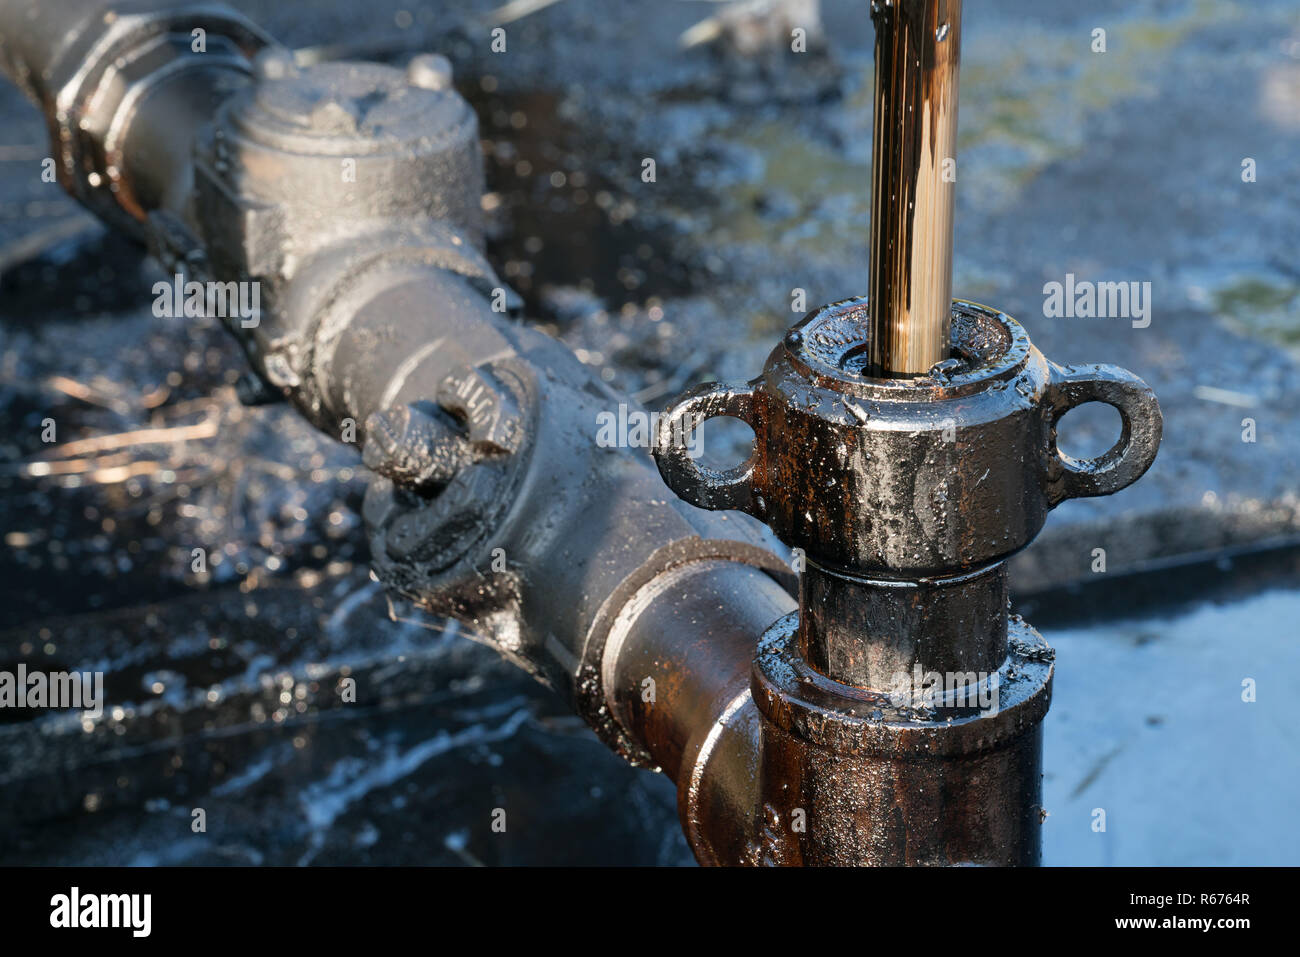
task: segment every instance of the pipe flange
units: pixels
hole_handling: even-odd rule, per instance
[[[763,717],[778,728],[813,747],[843,755],[863,755],[883,758],[916,755],[957,756],[992,750],[1018,737],[1041,721],[1049,707],[1055,652],[1033,628],[1017,615],[1008,619],[1008,654],[1000,669],[992,675],[975,675],[975,681],[959,685],[945,681],[943,694],[934,694],[934,706],[926,704],[925,676],[906,675],[907,685],[880,692],[844,684],[819,673],[807,663],[798,645],[799,614],[795,611],[776,622],[760,639],[752,673],[751,693]],[[992,708],[985,703],[989,697],[996,702]]]
[[[245,76],[251,74],[251,59],[272,40],[252,23],[225,6],[200,2],[173,9],[115,12],[102,30],[85,30],[60,57],[49,78],[43,78],[40,92],[49,104],[53,140],[60,148],[58,171],[60,182],[84,205],[119,228],[139,235],[146,211],[127,176],[123,152],[132,120],[140,104],[154,87],[187,71],[223,69]],[[193,47],[202,36],[201,52]]]

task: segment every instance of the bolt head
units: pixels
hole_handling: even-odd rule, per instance
[[[355,101],[330,98],[322,100],[311,109],[309,124],[311,129],[320,133],[343,134],[356,133],[361,122],[360,107]]]
[[[268,46],[259,52],[254,59],[252,65],[254,76],[261,81],[278,81],[298,75],[298,70],[292,51],[282,46]]]
[[[453,69],[449,60],[444,56],[437,54],[420,54],[411,60],[407,68],[407,79],[414,86],[424,89],[439,91],[451,88],[453,77]]]

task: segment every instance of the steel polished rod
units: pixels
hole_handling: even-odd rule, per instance
[[[873,0],[871,10],[876,31],[869,294],[869,335],[873,374],[885,377],[907,377],[925,374],[934,364],[949,357],[958,86],[962,0]]]

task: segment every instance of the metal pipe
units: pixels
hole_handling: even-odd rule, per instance
[[[1009,316],[971,304],[954,304],[953,336],[970,367],[939,380],[863,377],[855,360],[866,345],[863,301],[847,300],[818,309],[787,333],[758,376],[743,384],[713,383],[681,396],[660,421],[659,464],[667,485],[693,505],[742,510],[763,520],[802,559],[798,610],[771,626],[760,639],[748,696],[733,697],[710,738],[717,743],[693,759],[695,823],[709,822],[705,857],[778,863],[882,865],[1035,864],[1040,856],[1042,722],[1050,699],[1054,653],[1030,626],[1007,612],[1004,559],[1027,546],[1063,498],[1113,493],[1139,478],[1156,456],[1162,421],[1151,391],[1127,371],[1105,366],[1063,369],[1048,362]],[[1085,463],[1063,458],[1055,444],[1055,424],[1068,407],[1089,401],[1110,402],[1126,423],[1113,450]],[[673,434],[717,415],[743,419],[754,430],[754,454],[744,465],[722,472],[700,466]],[[749,837],[718,823],[749,803],[759,816]],[[759,761],[743,760],[756,743]]]
[[[703,863],[1034,864],[1039,850],[1040,723],[1050,698],[1051,651],[1023,621],[1005,618],[1003,559],[1026,545],[1061,500],[1116,491],[1137,479],[1153,460],[1161,432],[1158,405],[1139,379],[1114,368],[1052,366],[1007,316],[974,306],[951,306],[953,334],[976,365],[941,382],[900,382],[947,355],[951,242],[951,181],[960,4],[954,0],[877,2],[877,149],[873,165],[875,306],[869,337],[862,300],[846,300],[811,315],[775,349],[762,376],[745,386],[710,386],[682,398],[661,422],[656,453],[662,475],[686,503],[669,498],[642,450],[599,440],[600,415],[645,413],[610,390],[557,341],[497,314],[508,295],[483,255],[477,125],[466,103],[428,70],[338,63],[301,68],[222,7],[129,1],[66,38],[47,19],[38,38],[11,0],[0,0],[0,60],[46,111],[68,189],[112,223],[144,234],[165,264],[204,280],[265,286],[266,315],[228,323],[266,383],[324,430],[359,441],[375,474],[363,508],[376,574],[391,591],[469,623],[484,641],[564,695],[604,740],[634,763],[660,767],[677,778],[684,831]],[[674,440],[675,427],[719,414],[746,419],[755,431],[755,457],[725,473],[700,468]],[[1114,449],[1093,461],[1068,459],[1054,445],[1059,416],[1088,400],[1120,408],[1125,430]],[[969,671],[994,700],[899,698],[879,687],[907,668]],[[808,559],[796,612],[783,564],[766,548],[756,518]],[[222,68],[210,74],[180,40],[195,23],[225,39]],[[886,379],[863,377],[859,357],[870,346]],[[381,139],[364,122],[373,110],[385,117]]]
[[[257,284],[266,307],[255,323],[228,322],[271,392],[289,400],[324,432],[355,439],[376,474],[363,506],[374,568],[390,590],[470,625],[475,635],[561,694],[604,740],[633,764],[660,767],[690,783],[697,755],[747,681],[757,634],[793,606],[793,578],[754,520],[693,509],[668,495],[645,449],[600,442],[601,415],[648,416],[636,403],[615,393],[559,342],[493,308],[507,291],[482,255],[481,162],[473,113],[454,91],[416,72],[369,64],[331,63],[297,69],[281,47],[265,50],[236,77],[205,73],[210,85],[168,82],[143,69],[114,102],[148,100],[149,111],[97,110],[110,67],[101,57],[200,22],[236,33],[237,14],[205,3],[68,0],[66,34],[55,18],[41,18],[36,32],[24,3],[0,0],[0,63],[45,112],[55,144],[77,142],[61,164],[67,189],[118,228],[144,235],[166,266],[198,280]],[[125,147],[114,173],[137,200],[129,209],[106,189],[102,131],[123,126]],[[379,144],[355,121],[390,97],[402,100]],[[714,847],[711,830],[745,824],[739,818],[687,826],[695,847]],[[175,48],[167,76],[199,68],[205,60]],[[658,707],[643,708],[641,682],[650,676],[661,688]],[[758,749],[751,739],[736,758],[753,761]]]
[[[629,602],[609,636],[605,650],[605,692],[613,713],[623,725],[632,730],[658,765],[675,781],[690,773],[690,761],[700,758],[700,741],[712,733],[732,702],[747,695],[756,636],[797,606],[793,598],[772,578],[755,568],[716,560],[685,564],[660,577]],[[738,593],[750,598],[723,620],[712,611],[722,605],[733,605]]]
[[[58,179],[73,196],[112,225],[139,238],[145,238],[144,217],[155,208],[183,217],[190,196],[192,167],[188,151],[200,127],[209,120],[216,105],[248,82],[251,58],[270,41],[262,31],[236,11],[205,0],[61,0],[57,3],[0,0],[0,68],[46,114]]]
[[[920,376],[949,355],[956,141],[962,0],[872,0],[871,13],[876,28],[869,292],[869,351],[872,374],[883,378]]]
[[[806,610],[800,634],[801,651],[815,670],[851,686],[881,690],[892,690],[898,676],[919,673],[996,672],[1007,656],[1007,598],[1006,565],[1000,560],[978,569],[947,577],[928,577],[918,580],[854,575],[820,566],[810,557],[800,581],[800,604]]]

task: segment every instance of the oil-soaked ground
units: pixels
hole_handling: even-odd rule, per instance
[[[0,667],[104,669],[109,712],[84,727],[76,716],[0,712],[0,861],[32,863],[687,863],[669,781],[624,767],[557,700],[447,625],[391,610],[368,574],[358,512],[365,476],[353,452],[316,435],[285,407],[243,408],[234,397],[244,359],[212,322],[154,318],[149,308],[157,272],[131,245],[107,235],[38,172],[47,150],[42,121],[8,86],[0,92],[0,558]],[[1111,574],[1170,556],[1286,538],[1300,531],[1300,384],[1294,352],[1300,344],[1300,15],[1289,0],[1066,4],[1003,0],[968,9],[963,63],[956,292],[1010,311],[1052,359],[1123,363],[1154,385],[1166,413],[1166,442],[1150,475],[1115,498],[1067,504],[1014,569],[1019,591],[1043,593],[1039,611],[1138,598],[1077,588],[1104,547]],[[395,60],[424,48],[449,54],[483,125],[494,261],[541,321],[617,386],[654,405],[702,378],[749,378],[789,322],[792,289],[805,289],[808,306],[863,292],[870,155],[870,28],[859,0],[826,0],[824,38],[810,53],[741,57],[717,48],[679,49],[678,36],[718,8],[694,2],[567,0],[508,26],[508,53],[488,51],[488,3],[281,3],[237,2],[279,38],[313,56],[366,55]],[[1185,621],[1166,608],[1148,625],[1065,633],[1047,756],[1049,862],[1279,863],[1296,848],[1258,824],[1297,799],[1296,752],[1272,703],[1223,717],[1253,671],[1285,673],[1287,606],[1262,599]],[[1145,837],[1169,800],[1143,800],[1143,773],[1168,791],[1180,765],[1200,753],[1202,780],[1231,781],[1240,769],[1212,774],[1245,738],[1281,757],[1269,785],[1279,802],[1239,816],[1232,788],[1168,816],[1189,822],[1184,840]],[[1044,318],[1041,287],[1070,273],[1081,279],[1152,282],[1153,323]],[[1196,687],[1214,707],[1113,708],[1103,725],[1072,731],[1118,669],[1129,701],[1145,688]],[[1107,445],[1109,420],[1079,411],[1062,441],[1085,453]],[[1095,847],[1068,840],[1106,800],[1122,808]],[[55,450],[40,440],[46,418],[58,425]],[[1225,565],[1216,583],[1259,574]],[[355,678],[357,702],[341,702],[338,687]],[[1107,52],[1091,52],[1094,29],[1107,30]],[[656,159],[656,183],[641,182],[644,158]],[[1256,161],[1257,181],[1241,181],[1243,158]],[[1241,441],[1245,417],[1256,421],[1256,443]],[[496,808],[506,811],[505,834],[490,828]],[[206,812],[206,833],[192,831],[194,809]],[[1225,659],[1207,634],[1242,652]]]

